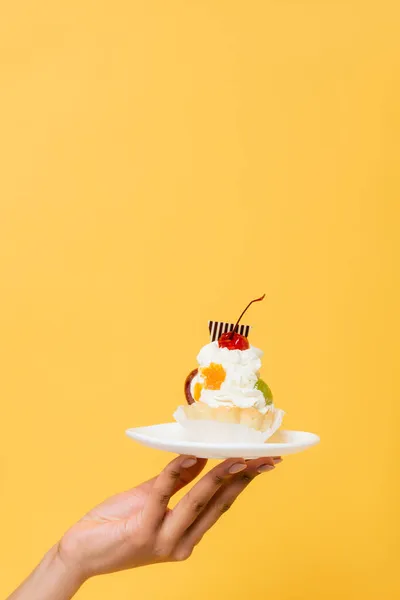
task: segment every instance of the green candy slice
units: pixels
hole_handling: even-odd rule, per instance
[[[271,389],[269,387],[266,382],[259,378],[255,385],[255,388],[259,390],[263,393],[267,405],[271,405],[273,401],[273,397]]]

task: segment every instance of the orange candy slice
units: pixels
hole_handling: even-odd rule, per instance
[[[226,377],[226,372],[221,364],[214,363],[210,363],[209,367],[204,367],[201,369],[201,373],[205,380],[204,386],[206,389],[219,390]]]
[[[200,399],[201,393],[203,386],[201,383],[197,382],[194,387],[193,396],[195,401],[199,401]]]

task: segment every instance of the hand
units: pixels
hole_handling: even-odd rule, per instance
[[[196,478],[206,465],[207,460],[184,456],[179,456],[167,465],[159,476],[132,489],[110,498],[92,510],[66,533],[58,545],[58,554],[67,570],[77,573],[82,580],[95,575],[161,562],[183,560],[188,558],[196,545],[258,473],[272,469],[281,459],[263,458],[246,462],[242,459],[229,459],[219,464],[197,482],[172,510],[167,507],[171,496]]]
[[[210,529],[257,474],[272,469],[281,459],[264,458],[246,462],[242,459],[230,459],[218,465],[197,482],[172,510],[167,507],[171,496],[193,480],[204,468],[207,461],[186,456],[180,456],[172,461],[159,476],[128,491],[114,496],[91,511],[65,534],[59,543],[50,550],[32,573],[11,596],[8,600],[70,600],[88,577],[95,575],[160,562],[183,560],[190,556],[195,545],[199,543],[206,531]]]

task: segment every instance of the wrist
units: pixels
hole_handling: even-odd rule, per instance
[[[79,570],[65,564],[59,552],[58,544],[47,552],[38,566],[19,588],[10,596],[8,600],[70,600],[84,583],[85,579],[82,575]]]
[[[87,578],[84,573],[79,564],[65,560],[60,549],[60,543],[58,543],[50,549],[44,558],[44,562],[46,560],[48,571],[54,573],[54,576],[67,585],[67,587],[72,589],[74,594],[83,584]]]

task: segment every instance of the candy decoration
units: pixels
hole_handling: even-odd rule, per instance
[[[273,395],[271,390],[267,384],[266,382],[259,378],[255,385],[255,388],[261,391],[263,394],[267,405],[269,405],[273,403]]]
[[[206,389],[219,390],[226,377],[226,372],[221,364],[211,362],[207,367],[203,367],[200,372],[203,377],[205,381],[204,386]]]
[[[228,332],[233,331],[235,325],[234,323],[214,321],[209,321],[208,324],[210,334],[211,342],[218,340],[222,334]],[[237,332],[244,337],[248,337],[251,327],[248,325],[239,325],[237,328]]]
[[[191,393],[191,383],[193,379],[197,374],[198,373],[198,369],[196,368],[190,372],[185,381],[184,387],[184,391],[186,399],[188,404],[193,404],[195,403],[195,399],[193,397]]]

